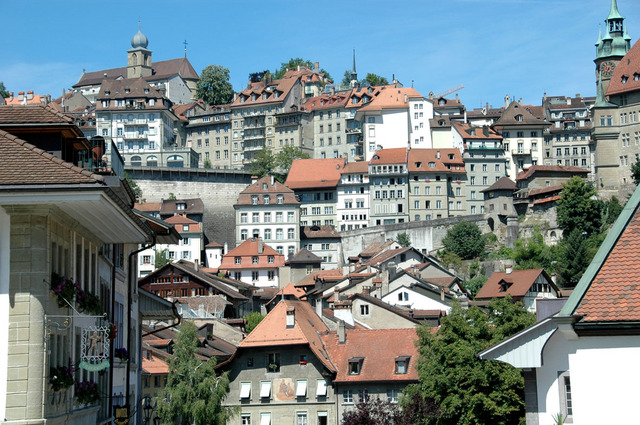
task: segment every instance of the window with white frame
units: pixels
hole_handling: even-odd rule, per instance
[[[271,425],[271,414],[269,413],[261,413],[260,425]]]
[[[261,385],[260,396],[262,398],[269,398],[271,393],[271,382],[269,381],[261,381]]]
[[[353,398],[353,391],[351,390],[344,390],[343,393],[343,404],[352,404],[354,403]]]
[[[327,385],[326,380],[322,379],[317,380],[316,396],[319,397],[325,397],[327,394]]]
[[[305,380],[298,380],[296,383],[296,397],[306,397],[307,389],[307,381]]]
[[[298,412],[297,415],[297,425],[308,425],[308,420],[307,413],[305,412]]]
[[[242,414],[241,417],[241,425],[251,425],[251,415],[249,414]]]
[[[396,389],[391,389],[387,390],[387,401],[391,403],[398,403],[398,399],[399,391]]]
[[[240,399],[248,399],[250,398],[251,388],[251,382],[242,382],[240,388]]]

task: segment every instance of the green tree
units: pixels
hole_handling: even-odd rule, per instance
[[[211,159],[207,159],[205,160],[203,165],[205,169],[210,169],[212,168],[212,164],[210,160]]]
[[[157,399],[158,406],[157,411],[163,425],[174,425],[225,424],[233,412],[220,405],[229,391],[229,381],[226,373],[217,376],[214,368],[216,361],[215,356],[205,361],[196,358],[197,347],[199,342],[195,325],[191,322],[186,321],[181,325],[176,344],[173,347],[173,356],[169,361],[169,373],[164,394]]]
[[[640,182],[640,157],[638,157],[635,162],[631,165],[631,171],[633,180],[636,185],[637,186]]]
[[[562,229],[564,234],[569,234],[576,228],[580,233],[585,232],[590,235],[599,231],[602,223],[602,215],[603,203],[597,199],[597,193],[594,187],[583,179],[577,176],[573,176],[565,185],[561,193],[561,197],[557,202],[557,210],[556,208],[558,226]]]
[[[454,253],[464,260],[474,258],[482,255],[484,251],[485,242],[480,229],[475,223],[465,222],[460,222],[448,230],[446,235],[442,242],[446,250]]]
[[[473,299],[478,292],[484,285],[488,279],[485,275],[479,274],[466,281],[463,286],[469,293]]]
[[[610,200],[605,203],[605,216],[603,220],[605,225],[610,225],[614,223],[622,211],[623,207],[620,203],[617,197],[613,196]]]
[[[291,145],[285,145],[279,153],[275,157],[275,163],[281,173],[285,175],[288,174],[292,164],[295,159],[309,159],[310,155],[302,151],[300,147],[295,146]]]
[[[0,82],[0,97],[4,98],[8,98],[10,95],[10,93],[6,88],[4,84],[4,82]]]
[[[356,404],[354,409],[348,409],[343,414],[341,423],[344,425],[400,425],[405,423],[400,407],[395,403],[375,397]]]
[[[296,70],[298,66],[303,66],[311,70],[315,69],[314,68],[314,62],[300,58],[292,58],[287,62],[281,63],[281,67],[276,71],[275,75],[275,79],[279,79],[282,78],[288,69],[292,70]],[[324,68],[320,68],[318,73],[325,73],[324,80],[331,80],[330,74]]]
[[[228,69],[218,65],[209,65],[202,70],[199,80],[196,85],[196,94],[198,98],[203,100],[210,105],[222,105],[230,103],[233,98],[234,92],[231,83],[229,82],[230,74]]]
[[[125,171],[124,173],[125,181],[126,181],[133,192],[137,201],[139,201],[142,197],[143,192],[136,182],[132,179],[130,175]]]
[[[558,255],[558,248],[549,246],[544,243],[544,237],[539,233],[535,233],[529,238],[522,238],[515,241],[512,257],[516,264],[515,268],[521,270],[543,268],[549,273],[555,271],[555,266]]]
[[[253,159],[250,165],[250,171],[254,174],[259,178],[260,178],[266,175],[273,175],[277,166],[276,158],[270,148],[264,148],[256,154]]]
[[[564,287],[575,287],[584,273],[595,253],[588,247],[594,243],[587,238],[586,234],[575,228],[570,234],[564,235],[560,245],[560,253],[558,265],[558,275],[560,279],[560,284]]]
[[[404,232],[397,235],[396,240],[400,245],[404,247],[408,247],[411,246],[411,240],[409,235],[405,232]]]
[[[350,87],[351,83],[351,73],[352,71],[347,69],[347,70],[344,71],[344,73],[343,77],[341,81],[342,86],[346,87]]]
[[[407,387],[401,400],[404,409],[409,410],[416,399],[431,400],[439,407],[437,415],[427,415],[414,423],[439,425],[516,424],[524,414],[524,382],[519,370],[505,363],[489,360],[481,360],[476,356],[479,352],[534,323],[536,318],[524,309],[520,303],[513,303],[511,297],[490,302],[487,313],[475,306],[465,310],[458,304],[454,304],[451,313],[443,319],[440,329],[434,334],[429,326],[423,325],[418,328],[419,339],[418,343],[420,359],[418,363],[419,383]]]
[[[156,269],[158,269],[164,266],[169,263],[170,263],[169,256],[169,252],[168,248],[166,248],[162,250],[156,250],[155,253],[155,261],[154,265]]]
[[[246,322],[245,327],[245,331],[247,334],[249,333],[263,320],[264,316],[259,312],[253,312],[243,317],[244,318]]]
[[[367,83],[372,86],[388,85],[389,83],[387,79],[376,74],[372,73],[368,73],[362,82],[363,83]]]

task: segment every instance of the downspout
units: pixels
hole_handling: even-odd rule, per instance
[[[114,350],[114,344],[110,344],[109,363],[109,377],[110,375],[108,394],[108,410],[109,408],[108,416],[112,418],[113,410],[113,372]],[[111,273],[111,294],[110,317],[114,325],[115,323],[115,279],[116,273],[115,266],[112,262]],[[115,249],[115,243],[112,247],[112,261],[115,262],[115,258],[116,254]],[[115,337],[112,341],[115,342]]]
[[[128,269],[128,273],[127,275],[129,282],[127,294],[128,307],[127,318],[128,329],[127,336],[127,347],[131,348],[132,336],[131,322],[132,302],[132,291],[133,285],[137,285],[137,277],[132,275],[133,267],[132,259],[140,252],[156,245],[156,235],[153,235],[153,243],[133,251],[129,254]],[[131,409],[130,398],[130,380],[131,358],[130,354],[128,361],[127,359],[125,389],[126,393],[127,406]],[[131,414],[131,410],[129,410],[129,417]],[[139,359],[140,362],[143,359]],[[136,410],[137,412],[137,405]]]

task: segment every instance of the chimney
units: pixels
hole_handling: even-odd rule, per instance
[[[388,263],[389,281],[393,281],[395,279],[397,270],[395,262],[392,261]]]
[[[554,284],[558,283],[557,282],[557,276],[555,272],[551,274],[551,279]]]
[[[507,108],[508,107],[510,102],[510,98],[508,94],[506,94],[504,99],[505,101],[505,108]]]
[[[346,335],[345,322],[341,319],[338,324],[338,328],[337,332],[338,342],[340,344],[344,344],[346,341]]]
[[[10,92],[9,100],[12,101],[14,97],[14,92]]]
[[[270,178],[270,182],[271,186],[273,186],[275,182],[274,176],[271,176]]]
[[[336,285],[334,288],[334,304],[338,301],[340,300],[340,288]]]
[[[27,96],[26,94],[27,100],[32,100],[34,96],[34,92],[33,90],[29,90],[28,92],[27,90]]]
[[[457,93],[456,92],[455,97],[456,101],[459,101],[459,94]]]
[[[199,271],[199,261],[196,259],[194,262],[194,268],[196,272]]]
[[[445,299],[445,289],[446,288],[442,287],[440,289],[440,297],[441,301],[444,301]]]
[[[523,105],[523,99],[521,98],[520,97],[518,103],[521,105]]]
[[[413,275],[416,276],[418,276],[418,266],[414,264],[414,265],[411,266],[411,270]]]
[[[316,299],[315,304],[315,311],[317,315],[321,318],[323,317],[323,311],[322,313],[323,307],[322,299]]]
[[[505,265],[505,271],[507,275],[510,275],[512,272],[512,268],[514,267],[510,264],[506,264],[508,265]]]
[[[20,101],[24,100],[24,93],[25,95],[24,91],[20,91],[19,93],[18,91],[18,100]]]
[[[436,155],[436,159],[440,159],[440,152],[441,151],[437,150]]]
[[[465,107],[464,114],[464,122],[466,125],[468,121],[467,116],[467,112]]]
[[[295,307],[293,306],[287,306],[286,313],[286,327],[289,328],[293,328],[295,325]]]
[[[362,293],[366,295],[370,295],[371,289],[371,287],[369,286],[363,286],[362,289]]]
[[[259,237],[258,240],[258,254],[263,254],[263,242]]]
[[[543,101],[546,101],[547,97],[547,93],[545,92],[544,91],[543,97]]]
[[[569,97],[567,97],[567,105],[568,105],[570,106],[572,101],[573,100]]]
[[[224,255],[228,253],[228,244],[226,241],[223,246],[223,252],[222,254]]]
[[[486,126],[483,126],[483,133],[485,137],[489,137],[489,130],[488,126],[484,125]]]
[[[404,103],[406,104],[408,101],[408,97],[406,93],[404,96]]]
[[[314,71],[315,73],[319,73],[319,62],[315,61],[317,62],[314,62]]]

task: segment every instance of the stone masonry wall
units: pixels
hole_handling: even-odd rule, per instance
[[[205,244],[213,240],[221,244],[228,243],[230,248],[235,247],[235,215],[233,206],[237,201],[239,193],[251,183],[251,175],[242,171],[205,169],[192,170],[176,169],[152,169],[139,167],[126,170],[142,190],[144,199],[148,202],[157,202],[169,198],[171,193],[178,199],[191,198],[201,198],[204,204],[204,222]]]

